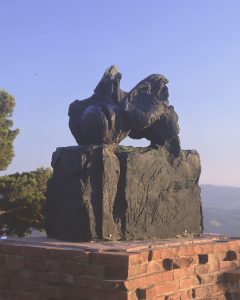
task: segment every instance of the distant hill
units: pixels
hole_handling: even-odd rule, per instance
[[[240,188],[220,186],[208,185],[201,185],[201,193],[203,210],[204,218],[204,233],[213,233],[235,235],[240,235]]]

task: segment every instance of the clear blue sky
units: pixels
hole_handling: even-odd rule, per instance
[[[32,170],[41,166],[49,166],[52,152],[59,146],[75,145],[75,142],[68,128],[68,105],[76,98],[81,99],[90,96],[105,69],[112,64],[116,64],[123,75],[122,89],[129,90],[142,79],[152,73],[163,73],[169,80],[170,103],[173,104],[179,116],[181,145],[183,149],[198,149],[202,163],[201,183],[240,186],[240,0],[147,0],[124,0],[118,1],[108,0],[0,0],[0,35],[1,39],[0,56],[0,87],[5,89],[15,96],[16,106],[13,117],[15,127],[20,128],[20,133],[15,142],[15,158],[7,171],[0,174]]]

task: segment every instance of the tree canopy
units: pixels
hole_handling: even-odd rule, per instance
[[[17,173],[0,177],[0,233],[6,225],[7,231],[7,235],[12,235],[23,236],[33,228],[40,230],[43,230],[43,222],[45,202],[45,193],[47,185],[47,181],[53,172],[50,168],[46,169],[40,168],[35,171],[20,173],[22,174]]]
[[[14,153],[13,142],[15,138],[19,132],[19,129],[11,130],[12,125],[13,127],[13,122],[11,118],[15,104],[15,100],[14,97],[4,90],[0,90],[0,170],[5,170],[11,162],[14,156]]]

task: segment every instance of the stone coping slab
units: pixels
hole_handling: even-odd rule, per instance
[[[93,252],[133,252],[138,251],[151,250],[160,248],[173,247],[178,247],[186,245],[197,244],[207,244],[212,243],[227,242],[233,240],[240,239],[240,237],[230,236],[224,235],[208,234],[204,234],[197,237],[183,237],[175,239],[158,240],[158,239],[145,240],[133,241],[118,241],[114,242],[106,241],[78,242],[72,242],[64,241],[53,239],[46,237],[35,237],[13,238],[12,237],[2,240],[0,238],[0,245],[10,245],[32,247],[43,248],[57,248],[69,250],[75,250]]]

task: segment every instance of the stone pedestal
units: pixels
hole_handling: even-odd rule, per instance
[[[194,239],[188,238],[162,241],[154,240],[135,242],[117,242],[75,243],[57,241],[46,238],[23,238],[0,241],[0,300],[6,300],[55,300],[146,300],[181,299],[216,300],[239,299],[239,291],[240,239],[234,239],[221,236],[205,236]]]
[[[152,148],[143,148],[125,147],[114,144],[110,145],[82,146],[58,148],[52,157],[53,175],[48,184],[46,210],[46,230],[49,237],[77,241],[102,240],[127,240],[196,235],[202,233],[202,213],[198,181],[200,173],[200,160],[197,151],[182,151],[178,157],[173,157],[166,147]]]

